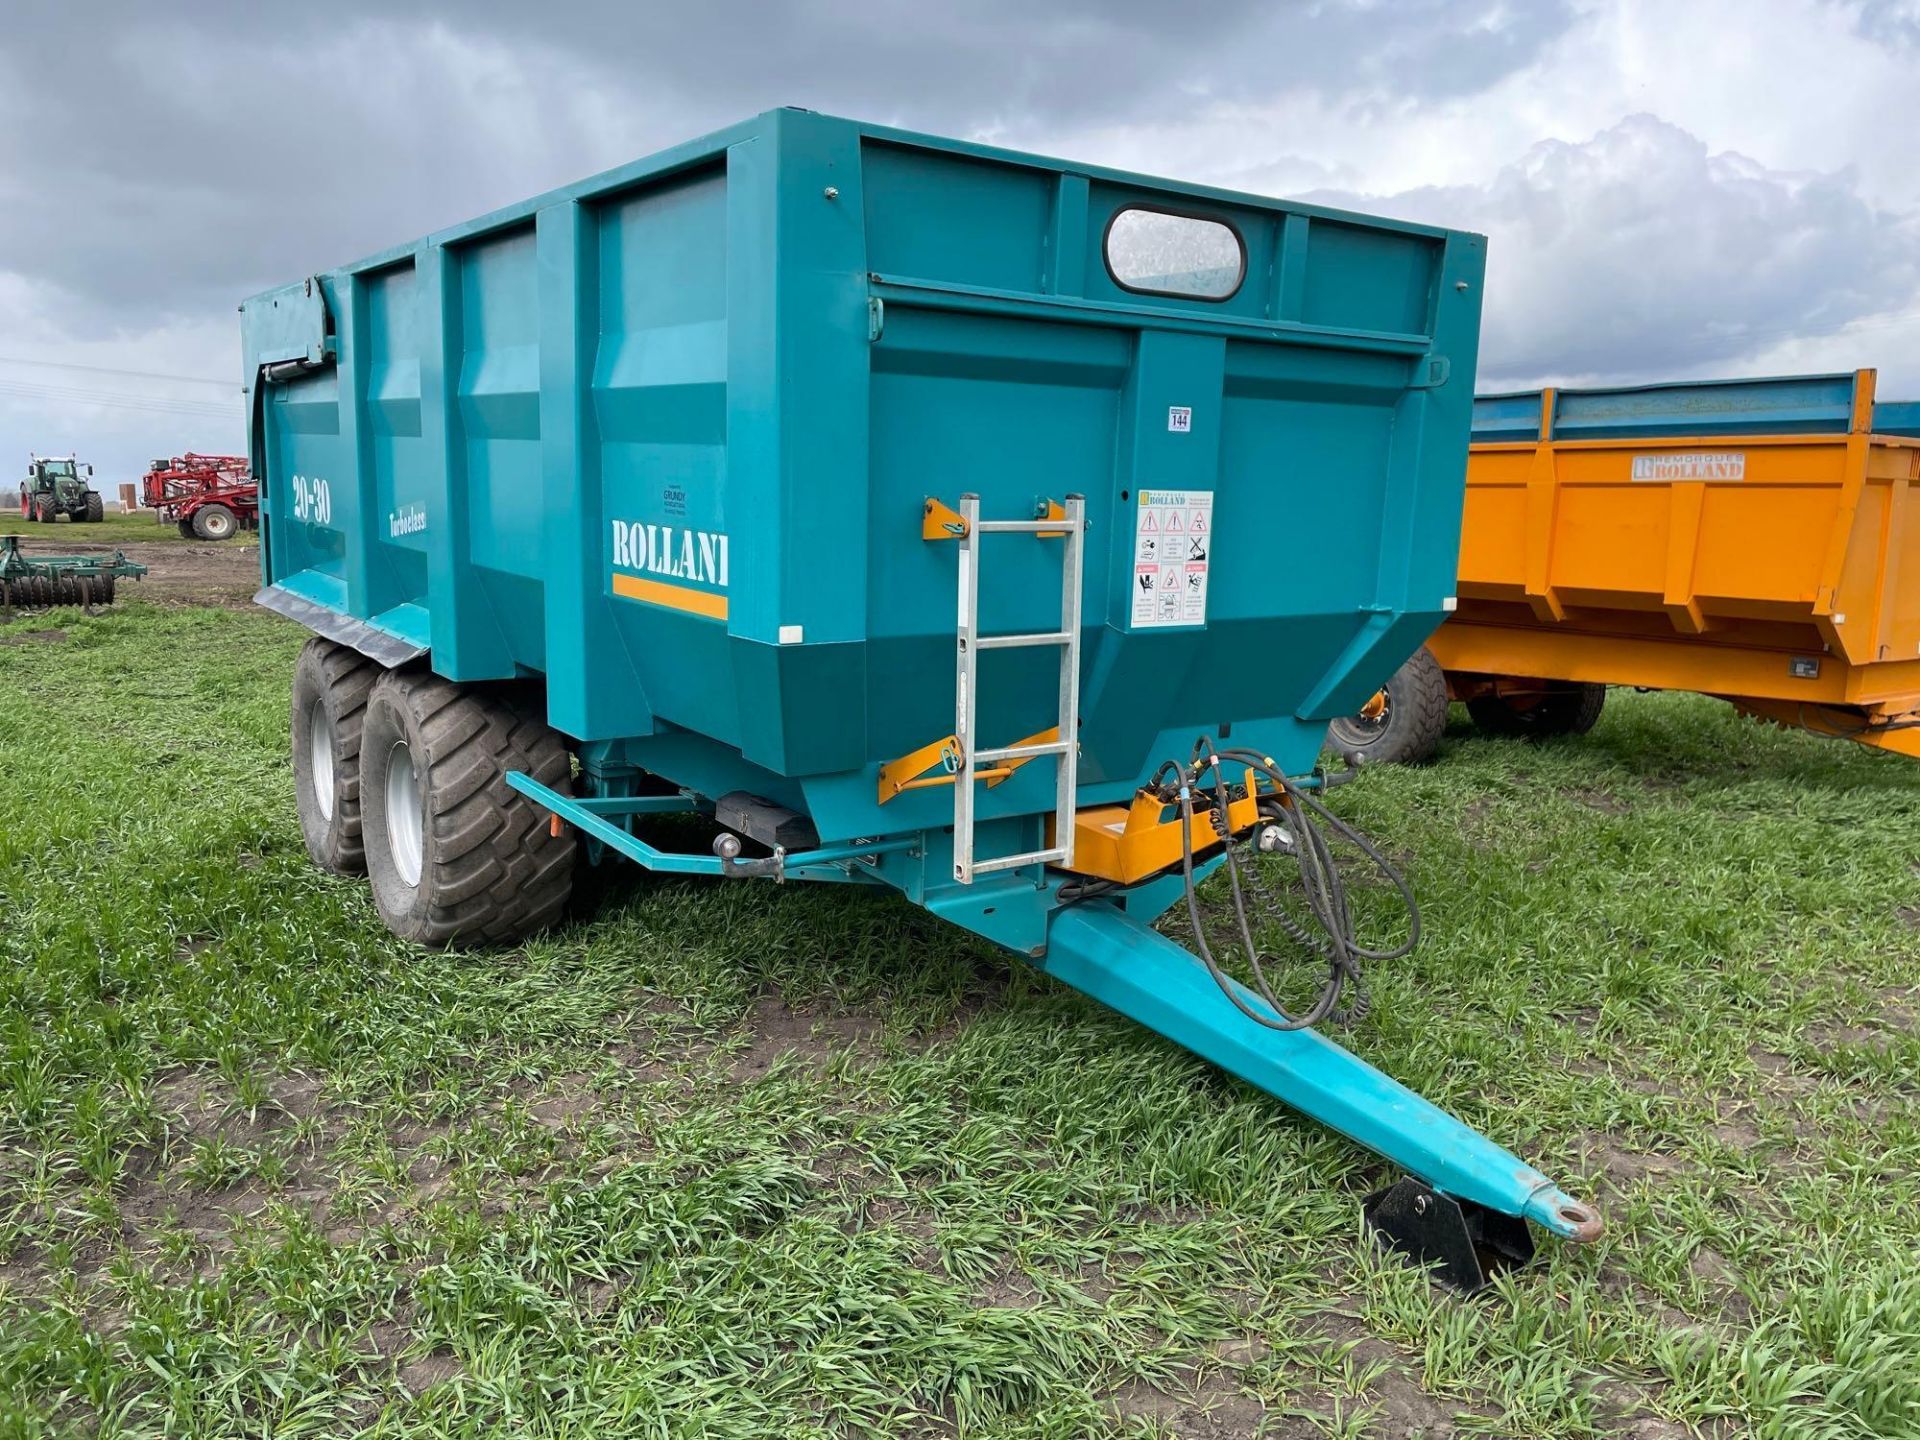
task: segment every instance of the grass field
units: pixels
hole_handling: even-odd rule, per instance
[[[1391,1176],[1375,1159],[1099,1008],[888,897],[800,886],[609,880],[572,926],[511,954],[418,953],[387,937],[362,886],[311,869],[292,817],[285,688],[301,632],[262,613],[128,607],[91,619],[69,611],[0,628],[0,1435],[1067,1436],[1121,1435],[1906,1436],[1920,1434],[1920,869],[1920,766],[1751,724],[1705,699],[1619,695],[1586,741],[1531,747],[1453,732],[1437,765],[1371,774],[1336,800],[1409,866],[1427,913],[1427,944],[1375,976],[1375,1010],[1344,1043],[1518,1151],[1609,1215],[1609,1237],[1584,1251],[1543,1243],[1544,1263],[1469,1303],[1374,1253],[1358,1225],[1358,1198]]]
[[[19,535],[48,551],[62,546],[113,545],[140,542],[209,543],[200,541],[185,542],[175,525],[159,523],[149,511],[132,514],[111,513],[97,523],[76,525],[67,520],[59,520],[49,525],[28,520],[18,515],[16,507],[0,511],[0,535]],[[223,544],[257,545],[257,532],[241,531]]]

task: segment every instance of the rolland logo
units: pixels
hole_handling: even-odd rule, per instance
[[[613,566],[727,589],[729,582],[728,536],[723,532],[713,532],[649,523],[612,521]]]

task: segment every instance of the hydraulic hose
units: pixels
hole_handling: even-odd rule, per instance
[[[1317,796],[1282,773],[1271,758],[1243,748],[1217,749],[1202,736],[1188,765],[1169,761],[1156,772],[1153,784],[1165,795],[1173,784],[1162,779],[1171,772],[1178,787],[1166,796],[1180,806],[1182,865],[1187,912],[1198,956],[1228,1000],[1247,1017],[1272,1030],[1303,1030],[1329,1018],[1344,1023],[1358,1022],[1370,1007],[1362,962],[1395,960],[1409,954],[1420,939],[1421,917],[1409,883],[1370,840],[1330,811]],[[1292,827],[1287,853],[1295,860],[1311,923],[1296,916],[1260,878],[1257,866],[1243,871],[1237,848],[1241,842],[1254,849],[1258,826],[1243,843],[1226,834],[1223,849],[1237,939],[1251,972],[1255,990],[1272,1013],[1264,1013],[1247,1003],[1213,951],[1197,896],[1193,827],[1197,798],[1209,795],[1224,835],[1232,799],[1222,762],[1233,761],[1271,780],[1279,813]],[[1372,949],[1358,942],[1346,882],[1332,848],[1335,839],[1351,844],[1397,890],[1410,918],[1407,940],[1390,949]],[[1257,945],[1246,905],[1249,889],[1261,902],[1262,916],[1276,923],[1295,943],[1327,961],[1327,975],[1311,1005],[1295,1015],[1279,1001],[1264,968],[1273,958]],[[1341,1004],[1350,987],[1351,1002]]]

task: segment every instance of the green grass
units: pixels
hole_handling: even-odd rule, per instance
[[[23,519],[16,508],[0,513],[0,535],[18,535],[46,550],[73,545],[124,544],[132,542],[184,542],[176,525],[159,523],[150,511],[133,514],[111,513],[98,522],[77,524],[63,518],[50,525]],[[257,532],[241,531],[225,544],[257,545]]]
[[[1616,695],[1592,737],[1532,747],[1451,731],[1439,764],[1369,775],[1336,802],[1409,864],[1428,918],[1425,946],[1374,976],[1374,1013],[1343,1041],[1605,1207],[1611,1233],[1587,1250],[1544,1244],[1542,1264],[1465,1303],[1373,1251],[1358,1226],[1358,1197],[1390,1176],[1374,1158],[896,899],[825,888],[610,878],[571,926],[511,954],[419,953],[386,936],[361,885],[314,872],[293,824],[284,705],[299,632],[270,615],[135,607],[0,626],[0,1436],[87,1435],[991,1436],[1425,1434],[1594,1435],[1908,1436],[1920,1433],[1919,768],[1899,759],[1751,725],[1705,699]]]

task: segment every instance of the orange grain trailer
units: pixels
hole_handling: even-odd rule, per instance
[[[1475,405],[1455,612],[1362,713],[1333,723],[1331,744],[1379,760],[1421,759],[1438,740],[1448,698],[1465,701],[1476,723],[1499,734],[1580,733],[1596,721],[1606,685],[1688,690],[1723,698],[1747,714],[1920,758],[1920,403],[1875,403],[1875,371],[1852,374],[1480,396]]]

